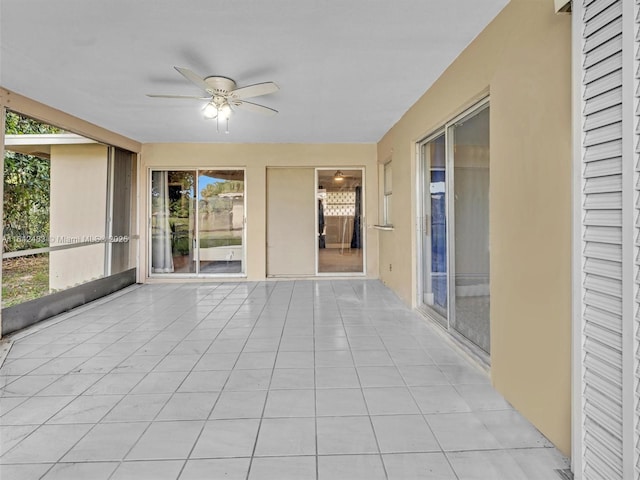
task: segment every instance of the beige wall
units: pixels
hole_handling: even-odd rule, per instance
[[[51,246],[90,241],[98,241],[104,238],[105,230],[108,147],[97,144],[51,146],[50,220]],[[49,258],[50,267],[49,278],[50,290],[62,290],[104,276],[105,243],[51,252]]]
[[[146,227],[148,216],[149,168],[182,169],[204,167],[241,167],[246,169],[245,189],[247,198],[247,248],[246,271],[248,280],[262,280],[266,278],[266,172],[268,167],[365,167],[365,177],[366,226],[378,223],[376,144],[146,144],[142,146],[141,191],[141,246],[147,246]],[[367,277],[378,278],[378,231],[368,227],[364,229],[367,252]],[[148,272],[148,257],[145,252],[141,257],[141,268],[146,278]]]
[[[491,375],[495,387],[567,455],[570,451],[570,440],[571,164],[570,16],[555,15],[551,0],[513,0],[472,43],[425,94],[378,143],[378,158],[380,162],[393,158],[393,214],[394,232],[380,232],[380,277],[408,303],[415,305],[416,293],[415,248],[415,143],[480,99],[490,94],[491,117],[490,231],[491,271]]]

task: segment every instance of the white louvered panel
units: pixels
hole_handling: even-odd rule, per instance
[[[591,130],[618,122],[621,116],[622,110],[622,106],[618,104],[604,110],[599,111],[588,116],[584,123],[584,130]],[[621,72],[619,71],[616,73],[621,77]]]
[[[612,325],[615,325],[615,322],[609,323],[603,325],[600,323],[604,323],[609,319],[601,318],[594,320],[587,318],[589,322],[585,328],[585,332],[594,341],[611,346],[611,348],[621,351],[622,347],[622,338],[620,334],[612,330]]]
[[[622,298],[622,157],[622,0],[598,0],[583,3],[584,39],[582,56],[583,76],[583,171],[582,197],[583,257],[582,267],[583,277],[583,425],[584,455],[583,470],[587,479],[622,479]]]
[[[598,373],[594,370],[586,371],[585,376],[585,391],[592,389],[596,390],[607,396],[620,398],[622,390],[620,384],[606,380]],[[619,418],[616,422],[620,422]]]
[[[584,75],[583,82],[587,85],[599,78],[603,77],[615,71],[620,71],[620,67],[622,59],[621,57],[621,53],[619,53],[609,57],[595,65],[592,66]]]
[[[607,226],[620,227],[622,220],[621,210],[591,210],[585,213],[583,222],[585,225],[596,226]]]
[[[594,160],[584,164],[583,177],[588,180],[592,178],[621,174],[622,168],[622,163],[619,158],[619,156],[612,155],[613,158],[609,158],[604,156],[597,158],[608,158],[604,160]],[[611,150],[603,153],[602,148],[600,153],[606,154],[609,153],[616,153]],[[591,147],[590,151],[599,147],[601,146]],[[595,151],[590,153],[595,156]],[[611,147],[611,143],[606,145]]]
[[[618,17],[595,32],[592,35],[585,37],[584,52],[588,54],[593,51],[598,47],[607,43],[615,39],[616,42],[621,41],[621,37],[618,39],[615,38],[622,35],[622,18]],[[612,53],[615,55],[616,52]]]
[[[586,179],[585,185],[583,191],[586,194],[598,193],[615,192],[621,191],[622,187],[622,178],[621,174],[614,173],[603,176],[595,177]]]
[[[594,274],[587,274],[585,280],[584,285],[586,289],[595,291],[617,297],[621,297],[622,287],[621,281]]]
[[[605,260],[618,261],[619,263],[621,256],[621,245],[609,244],[602,244],[595,242],[590,242],[585,245],[583,252],[583,256],[586,258],[596,258]]]
[[[635,73],[635,116],[634,120],[635,128],[635,136],[633,140],[635,147],[635,203],[635,210],[634,214],[635,228],[634,256],[635,260],[635,283],[634,287],[635,307],[635,352],[636,372],[635,379],[636,403],[635,408],[636,422],[635,427],[636,441],[635,445],[636,465],[636,480],[640,480],[640,267],[640,162],[640,62],[637,62]],[[635,39],[635,59],[640,61],[640,0],[636,0]]]
[[[598,162],[613,158],[617,158],[622,155],[622,141],[604,143],[603,145],[595,145],[587,150],[584,155],[584,161],[588,163],[585,168],[589,168],[589,162]],[[618,163],[620,163],[619,158]]]
[[[622,89],[613,87],[609,83],[601,86],[599,85],[600,79],[590,83],[589,85],[595,92],[598,89],[602,89],[605,93],[592,97],[584,98],[590,101],[584,104],[583,114],[588,115],[601,110],[620,104],[622,100]]]
[[[622,49],[622,37],[619,35],[608,40],[604,43],[598,46],[585,55],[584,60],[584,67],[587,68],[593,66],[609,57],[614,55]]]
[[[615,262],[597,259],[598,258],[586,258],[584,265],[584,272],[591,274],[599,275],[614,279],[621,282],[622,276],[622,266],[620,262]]]
[[[622,124],[619,122],[591,130],[587,130],[585,135],[584,146],[589,147],[593,145],[606,143],[609,142],[614,142],[622,138]]]
[[[588,242],[606,243],[621,244],[622,236],[621,228],[610,227],[586,226],[584,230],[584,240]]]
[[[587,194],[584,204],[584,208],[587,210],[595,209],[602,210],[621,209],[622,205],[622,193],[619,191],[615,192]],[[611,178],[609,179],[613,181],[615,179]]]
[[[597,422],[601,424],[609,422],[613,422],[617,424],[617,427],[621,427],[622,423],[619,423],[622,412],[622,404],[599,390],[591,388],[587,388],[586,393],[590,399],[589,403],[585,407],[592,418]]]
[[[602,310],[595,307],[590,306],[585,309],[584,318],[595,325],[609,330],[617,336],[621,338],[620,331],[619,333],[621,319],[620,317],[611,313],[611,312]]]
[[[594,2],[594,5],[598,5],[598,8],[592,9],[586,9],[584,18],[587,22],[584,31],[584,37],[586,42],[601,29],[622,16],[622,0],[610,0],[605,2]],[[605,6],[600,5],[600,3],[610,4]]]
[[[611,347],[587,338],[585,342],[585,349],[590,347],[594,349],[593,353],[588,353],[585,357],[585,366],[590,371],[599,376],[605,381],[615,386],[621,386],[622,380],[621,368],[615,363],[620,361],[621,356],[620,352]],[[607,390],[600,390],[604,393]]]
[[[585,357],[585,365],[597,376],[601,377],[603,381],[616,387],[621,387],[622,379],[617,363],[621,362],[622,355],[620,351],[613,347],[597,341],[594,339],[588,339],[585,343],[585,348],[597,349],[600,355],[591,354]],[[600,391],[602,395],[610,399],[615,403],[622,403],[619,399],[614,398],[610,396],[618,390],[610,388],[604,389],[594,388],[597,386],[593,385],[594,389]]]
[[[585,466],[585,471],[586,477],[590,480],[594,479],[601,480],[622,479],[622,459],[618,452],[621,452],[621,442],[610,436],[605,428],[601,425],[589,419],[585,420],[585,429],[587,430],[584,441],[585,447],[585,455],[589,460]]]

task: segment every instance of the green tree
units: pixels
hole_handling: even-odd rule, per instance
[[[11,151],[5,151],[4,162],[4,251],[11,251],[48,246],[49,228],[50,180],[50,163],[48,159],[23,154]],[[5,133],[10,135],[43,134],[62,133],[60,129],[39,122],[12,112],[7,112],[5,120]]]

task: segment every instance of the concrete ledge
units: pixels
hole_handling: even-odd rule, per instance
[[[2,337],[41,321],[115,292],[136,282],[136,268],[93,281],[14,306],[2,309],[1,326]]]

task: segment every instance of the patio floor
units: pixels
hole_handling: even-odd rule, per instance
[[[414,479],[550,480],[562,478],[554,470],[568,468],[568,461],[491,387],[488,378],[423,318],[410,310],[388,289],[376,280],[307,281],[244,283],[192,283],[137,286],[12,336],[12,345],[0,372],[0,479],[182,480],[209,479],[339,480]]]

